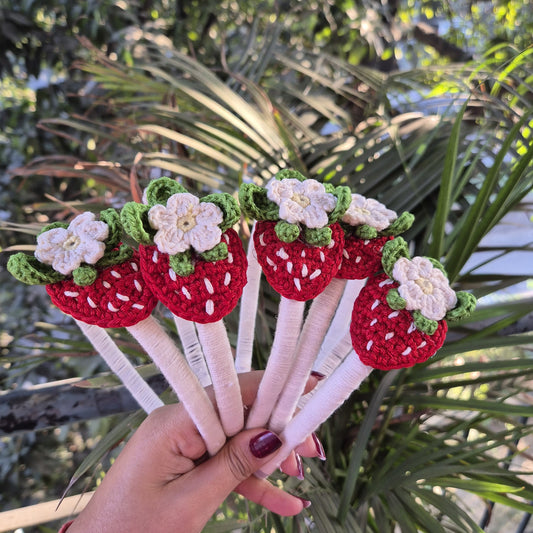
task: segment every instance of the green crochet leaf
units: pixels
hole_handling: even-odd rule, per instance
[[[382,257],[382,264],[385,271],[388,276],[393,280],[392,271],[395,263],[402,257],[410,259],[410,257],[407,244],[401,236],[386,242],[383,248]]]
[[[149,245],[153,244],[153,239],[155,232],[150,226],[148,220],[148,213],[150,206],[134,202],[127,202],[121,210],[120,216],[124,231],[138,243],[144,245]]]
[[[47,285],[65,280],[65,276],[56,271],[50,266],[38,261],[35,257],[22,253],[18,253],[10,256],[7,265],[7,270],[18,280],[29,285]]]
[[[106,252],[111,251],[117,247],[122,240],[123,234],[123,230],[119,212],[113,208],[109,208],[100,213],[100,220],[108,225],[109,229],[109,234],[106,240]]]
[[[93,284],[98,276],[98,271],[94,266],[88,265],[82,265],[75,269],[72,273],[74,283],[79,286],[88,286]]]
[[[362,224],[364,225],[354,227],[354,231],[353,232],[358,238],[363,239],[371,239],[378,238],[379,234],[377,229],[367,224]]]
[[[380,235],[385,236],[396,236],[401,234],[407,231],[412,225],[414,221],[415,216],[408,212],[404,212],[386,228],[380,232]]]
[[[147,203],[151,207],[157,204],[166,205],[168,198],[173,195],[179,193],[186,193],[188,192],[184,187],[174,180],[166,177],[161,177],[150,182],[145,192]]]
[[[279,207],[275,203],[270,201],[267,197],[267,190],[254,184],[246,183],[247,184],[242,184],[239,190],[239,202],[243,213],[250,218],[259,221],[275,221],[279,219]]]
[[[461,320],[469,316],[475,309],[477,302],[476,298],[470,293],[464,291],[460,291],[456,293],[457,299],[457,304],[455,308],[447,312],[445,318],[449,321],[456,321]]]
[[[429,319],[422,315],[420,311],[415,310],[411,312],[412,314],[414,323],[416,328],[420,331],[429,335],[433,335],[438,327],[438,322],[434,320]]]
[[[40,232],[39,231],[39,235],[48,231],[52,229],[59,228],[68,229],[69,224],[64,222],[54,222],[50,224],[49,224],[42,228]]]
[[[437,260],[433,258],[429,257],[427,257],[427,258],[435,268],[441,271],[446,277],[447,278],[448,276],[446,271],[443,265]]]
[[[134,250],[128,245],[124,244],[119,247],[114,249],[108,252],[97,262],[95,266],[99,268],[105,268],[113,265],[120,264],[131,258],[134,252]]]
[[[326,192],[333,194],[337,199],[336,205],[334,209],[330,212],[328,216],[328,220],[330,224],[337,222],[345,214],[351,203],[351,191],[349,187],[345,186],[340,186],[334,187],[329,184],[324,184]]]
[[[189,251],[169,256],[169,264],[176,274],[182,277],[188,276],[194,273],[195,268],[192,259],[192,255]]]
[[[292,169],[284,169],[280,171],[275,175],[275,179],[281,180],[284,179],[296,179],[300,181],[305,181],[306,177],[302,175],[299,171]]]
[[[218,206],[221,210],[223,214],[223,222],[219,226],[223,232],[235,225],[239,220],[241,213],[238,203],[234,197],[227,193],[213,193],[215,194],[210,194],[200,199],[200,202],[212,203]]]
[[[405,299],[400,296],[399,291],[395,288],[388,290],[386,298],[388,304],[391,309],[396,310],[400,310],[405,309],[407,303]]]
[[[278,238],[280,240],[283,242],[290,243],[295,241],[299,237],[300,233],[300,229],[298,225],[287,222],[281,219],[275,226],[275,231]]]
[[[308,244],[321,247],[329,245],[331,241],[332,237],[332,229],[328,226],[323,228],[304,228],[303,234],[304,239]]]
[[[214,262],[228,258],[228,248],[226,242],[221,242],[210,250],[199,254],[201,258],[205,261],[210,262]]]

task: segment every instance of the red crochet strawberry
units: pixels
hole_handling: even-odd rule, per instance
[[[361,361],[367,365],[384,370],[408,367],[427,360],[443,345],[447,331],[447,320],[458,320],[470,314],[475,309],[476,301],[472,294],[464,292],[455,293],[450,287],[442,265],[434,259],[419,257],[409,258],[405,241],[399,237],[386,243],[383,252],[383,266],[386,272],[370,278],[355,302],[350,330],[353,346]]]
[[[344,241],[343,232],[337,222],[346,210],[350,202],[350,190],[346,187],[335,187],[329,184],[324,184],[312,179],[305,179],[303,175],[293,170],[282,170],[263,188],[253,184],[243,184],[238,194],[243,212],[258,221],[254,233],[254,243],[258,260],[270,285],[285,298],[301,301],[312,299],[322,292],[337,272],[341,261]]]
[[[239,299],[246,281],[246,256],[237,233],[231,228],[239,219],[240,211],[234,198],[228,194],[212,194],[199,199],[188,192],[175,181],[169,178],[161,178],[151,182],[145,192],[145,204],[131,202],[124,206],[121,215],[125,230],[138,242],[143,276],[152,291],[173,314],[187,320],[204,324],[218,321],[233,310]]]
[[[67,314],[85,323],[106,328],[131,326],[148,317],[158,302],[146,285],[140,271],[138,255],[128,246],[118,244],[122,235],[119,215],[114,209],[108,209],[100,214],[100,221],[96,221],[94,214],[87,212],[75,217],[70,224],[55,223],[45,227],[38,237],[35,257],[20,253],[10,257],[7,269],[18,279],[28,284],[46,284],[46,289],[54,304]]]
[[[406,231],[412,225],[414,218],[412,214],[405,212],[398,217],[396,213],[377,201],[358,194],[352,194],[350,206],[339,222],[345,233],[345,239],[342,262],[341,266],[337,274],[337,278],[348,279],[363,279],[373,274],[381,269],[381,259],[383,247],[387,241],[392,240],[394,236]]]

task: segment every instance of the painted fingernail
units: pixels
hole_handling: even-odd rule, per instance
[[[303,499],[305,498],[298,497],[302,503],[304,508],[308,508],[310,507],[312,502],[309,500]]]
[[[319,381],[323,380],[326,376],[322,373],[314,370],[309,374]]]
[[[297,479],[302,480],[304,480],[305,477],[304,472],[302,460],[300,455],[296,453],[295,454],[298,472],[297,477]]]
[[[323,461],[325,461],[326,457],[324,449],[322,444],[319,439],[315,433],[312,433],[313,442],[314,442],[317,454],[317,457]]]
[[[257,458],[264,458],[280,448],[282,444],[282,442],[277,435],[270,431],[265,431],[255,436],[250,440],[249,447],[252,454]]]

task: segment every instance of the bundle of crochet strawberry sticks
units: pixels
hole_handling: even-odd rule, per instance
[[[217,453],[227,438],[244,428],[267,427],[281,434],[284,445],[259,475],[270,475],[288,454],[336,410],[374,369],[388,370],[412,366],[428,359],[444,344],[448,321],[461,320],[473,311],[476,301],[470,293],[452,291],[442,265],[433,258],[410,257],[406,242],[399,236],[414,223],[410,213],[397,214],[378,202],[353,193],[348,187],[320,183],[293,170],[282,170],[263,187],[249,182],[241,186],[238,201],[227,193],[214,193],[200,198],[186,191],[175,179],[161,178],[151,181],[144,192],[142,203],[128,202],[120,212],[110,208],[97,215],[86,211],[67,223],[52,223],[39,234],[34,256],[18,253],[9,258],[8,269],[22,283],[44,284],[54,304],[73,317],[85,335],[147,413],[163,404],[105,330],[124,326],[151,357],[193,419],[211,454]],[[281,297],[271,351],[255,401],[245,421],[237,374],[251,370],[256,312],[261,275]],[[181,350],[151,313],[159,301],[167,308],[174,320],[181,342]],[[240,302],[238,330],[235,358],[223,320]],[[233,228],[243,214],[254,223],[246,254],[238,234]],[[301,396],[312,369],[326,375],[313,392]],[[204,389],[212,384],[217,404],[216,411]]]

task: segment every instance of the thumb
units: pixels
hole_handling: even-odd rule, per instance
[[[256,429],[243,431],[229,440],[221,450],[214,456],[194,469],[191,473],[194,477],[194,482],[191,475],[189,481],[194,483],[198,488],[202,487],[204,491],[208,491],[211,498],[219,504],[243,481],[260,469],[282,445],[281,439],[274,433],[265,429]]]

